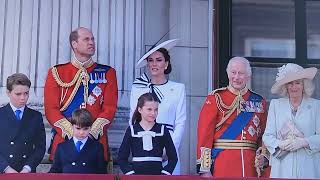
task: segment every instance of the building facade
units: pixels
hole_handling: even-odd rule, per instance
[[[188,117],[185,134],[181,148],[182,170],[183,174],[195,174],[195,150],[197,115],[203,100],[212,86],[210,78],[212,58],[211,52],[212,16],[213,2],[205,0],[69,0],[0,0],[0,75],[0,101],[2,105],[8,102],[6,95],[6,78],[13,73],[19,72],[27,74],[32,82],[29,105],[43,112],[43,89],[48,69],[55,64],[69,62],[71,55],[71,51],[68,40],[71,30],[79,26],[83,26],[92,29],[96,40],[97,50],[94,58],[97,62],[110,65],[117,70],[119,93],[118,110],[117,115],[109,135],[111,146],[115,154],[121,142],[124,131],[128,124],[129,98],[132,81],[141,74],[145,69],[135,69],[135,64],[148,48],[160,39],[168,30],[172,28],[168,35],[162,41],[172,38],[180,38],[178,46],[170,51],[172,58],[173,71],[170,75],[170,79],[186,84]],[[48,133],[48,142],[51,135]]]
[[[71,51],[68,40],[69,33],[77,27],[82,26],[92,29],[96,40],[97,50],[94,58],[97,62],[110,65],[117,70],[119,92],[118,111],[109,136],[111,147],[115,155],[121,142],[129,117],[129,101],[130,91],[133,80],[146,70],[134,67],[138,59],[161,37],[170,30],[168,34],[162,41],[174,38],[180,39],[178,45],[170,51],[172,59],[173,70],[169,79],[186,84],[187,100],[187,119],[184,138],[180,150],[182,169],[182,174],[195,174],[196,154],[196,138],[198,114],[206,96],[213,89],[228,84],[225,70],[228,60],[233,56],[247,56],[253,67],[253,75],[250,86],[269,100],[275,97],[270,94],[270,88],[275,79],[276,68],[287,62],[293,62],[306,66],[317,66],[320,62],[320,31],[317,20],[320,15],[317,10],[320,5],[318,1],[282,0],[218,0],[0,0],[0,101],[2,105],[8,102],[6,95],[6,78],[13,73],[19,72],[24,73],[31,79],[32,83],[29,105],[43,112],[43,89],[48,69],[55,64],[69,62],[71,55]],[[320,95],[316,91],[315,98]],[[48,142],[51,137],[48,132]]]

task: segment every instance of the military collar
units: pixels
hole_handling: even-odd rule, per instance
[[[76,59],[74,57],[71,61],[72,65],[78,68],[78,69],[85,68],[87,69],[88,68],[94,64],[94,60],[93,62],[92,58],[89,59],[83,63],[82,63]]]
[[[246,86],[242,89],[240,91],[234,88],[230,85],[228,85],[227,88],[230,92],[236,95],[242,94],[240,95],[242,95],[246,94],[248,90],[247,86]]]

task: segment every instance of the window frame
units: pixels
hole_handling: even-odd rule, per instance
[[[229,59],[233,57],[232,54],[232,0],[216,0],[215,2],[216,12],[215,21],[217,25],[215,29],[215,37],[217,45],[215,51],[216,59],[217,61],[215,63],[218,68],[215,75],[216,79],[215,80],[217,87],[222,87],[227,85],[228,81],[227,76],[225,70]],[[302,1],[300,0],[293,0],[295,13],[295,58],[279,58],[257,57],[246,57],[250,62],[253,67],[278,67],[286,63],[292,62],[300,65],[304,67],[309,67],[311,66],[320,67],[320,59],[308,59],[307,54],[307,29],[306,2],[311,0]]]

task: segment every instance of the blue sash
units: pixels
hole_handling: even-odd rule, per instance
[[[254,114],[254,112],[248,112],[242,111],[235,119],[220,137],[219,139],[226,139],[235,140],[240,133],[241,133],[243,129],[249,122],[252,118]],[[262,97],[252,92],[247,101],[260,102],[261,102],[262,98]],[[212,149],[212,153],[211,155],[213,160],[217,157],[219,153],[223,151],[225,149],[214,148]]]
[[[71,117],[72,113],[74,110],[79,108],[80,106],[84,101],[83,92],[84,94],[84,87],[82,83],[79,87],[79,88],[71,102],[67,108],[62,112],[61,113],[67,118]],[[91,72],[87,72],[90,73],[95,72],[99,74],[105,74],[110,68],[110,67],[105,65],[97,64],[97,65]],[[100,83],[89,83],[88,86],[88,94],[89,96],[92,92],[92,90]]]

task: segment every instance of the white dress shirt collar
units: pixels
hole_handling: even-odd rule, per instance
[[[83,142],[82,143],[80,147],[80,151],[82,149],[88,139],[88,137],[87,137],[82,140],[80,140],[75,137],[73,137],[74,144],[77,145],[75,144],[79,141]]]

